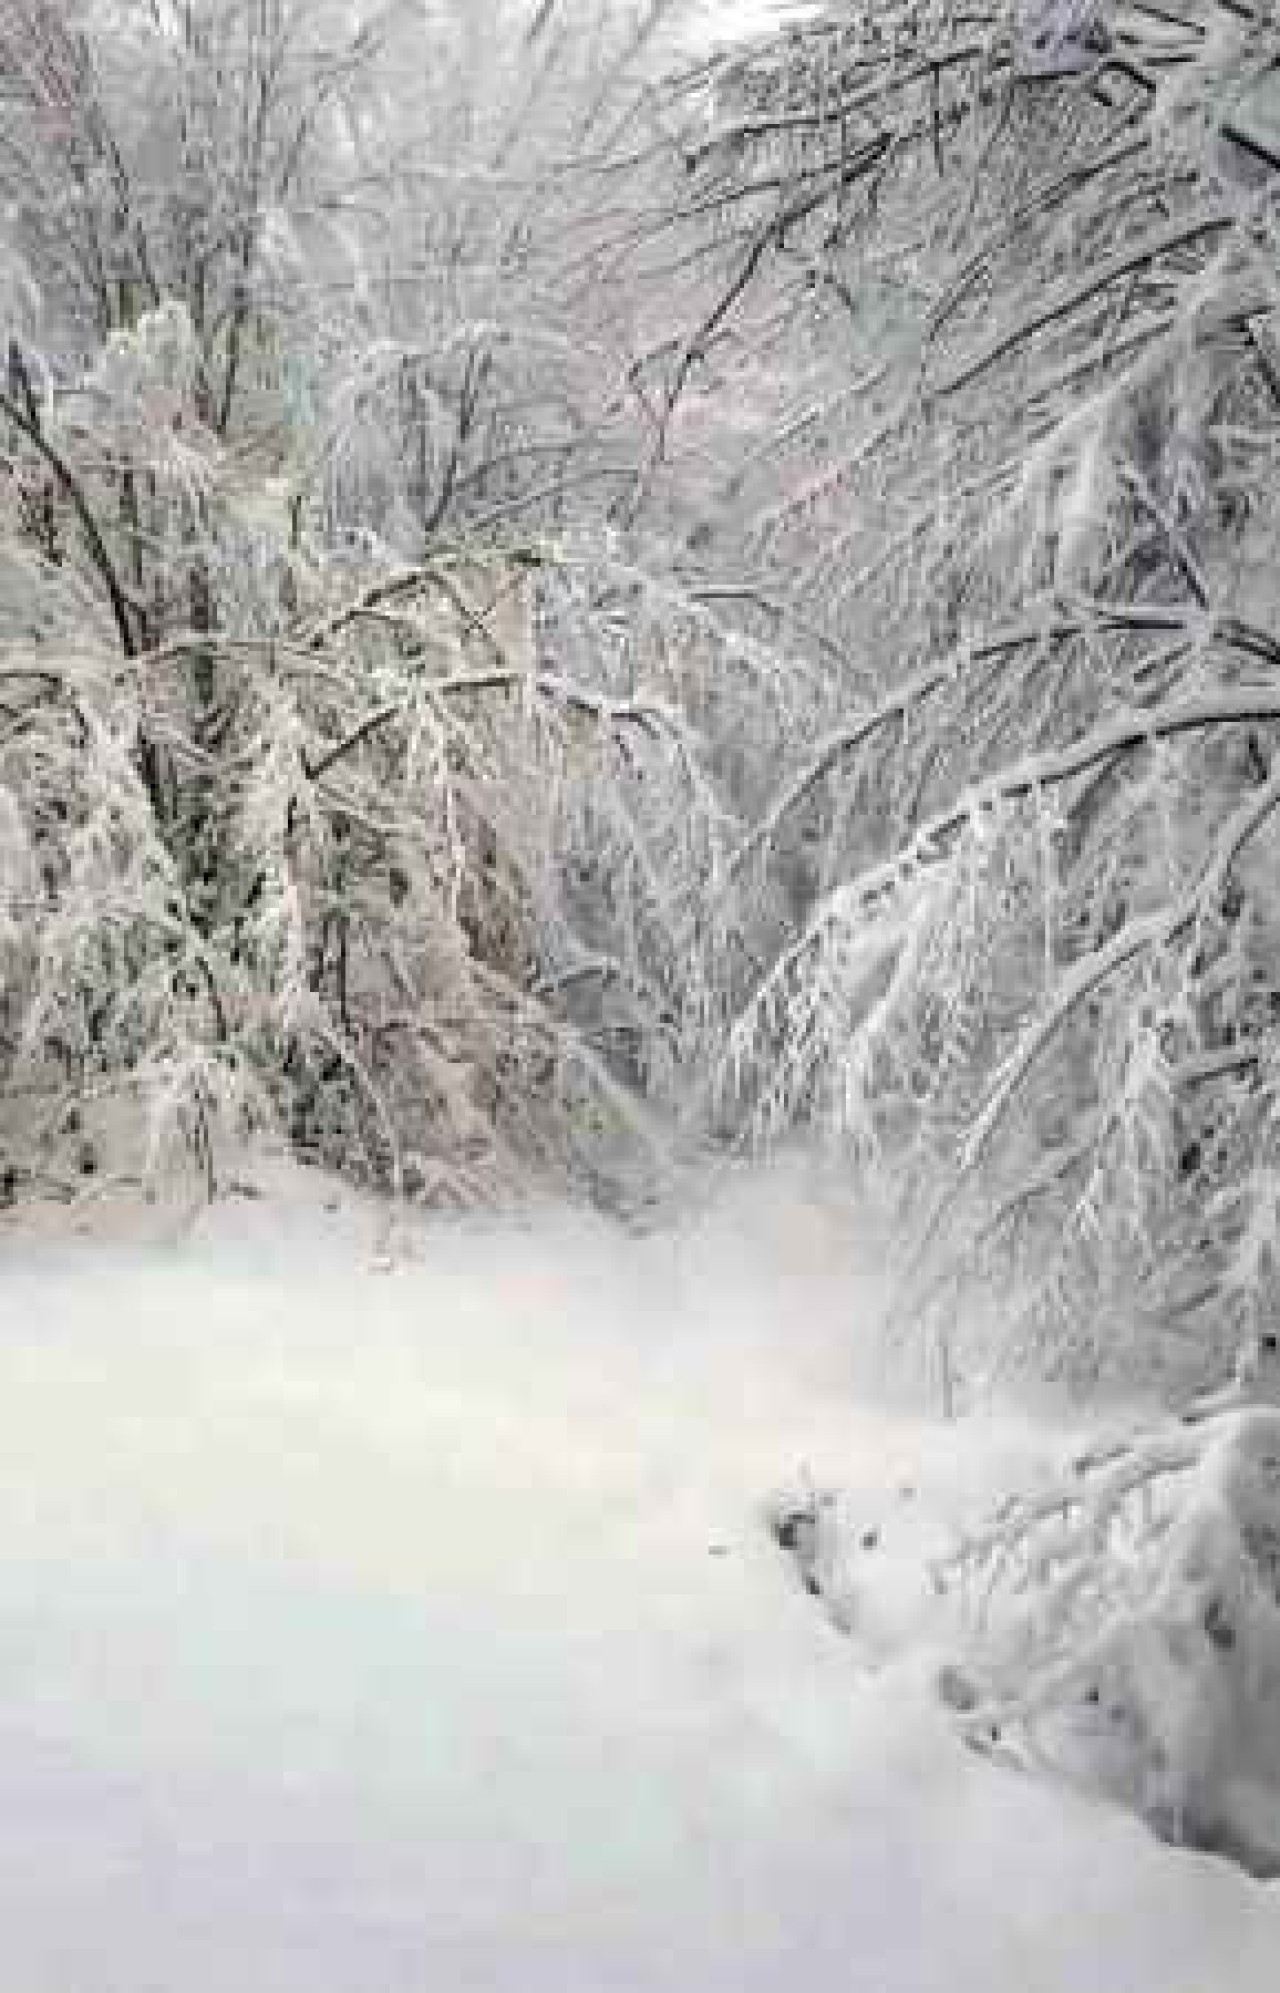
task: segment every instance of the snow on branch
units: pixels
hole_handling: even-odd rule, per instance
[[[848,922],[902,888],[913,876],[944,859],[948,843],[979,818],[1003,803],[1034,799],[1112,759],[1116,754],[1137,751],[1160,740],[1206,729],[1280,720],[1280,691],[1254,690],[1193,697],[1168,707],[1112,719],[1067,748],[1029,757],[974,787],[919,828],[900,853],[837,887],[818,907],[805,929],[770,971],[752,1004],[767,1002],[831,928]],[[1242,843],[1274,809],[1274,797],[1254,822],[1257,805],[1251,801],[1242,815]],[[940,682],[941,674],[926,673],[921,681],[930,686]],[[841,736],[831,758],[858,735]],[[1138,947],[1150,945],[1157,937],[1157,923]],[[1186,924],[1185,914],[1175,915],[1172,933]],[[885,710],[887,715],[899,707],[895,700]]]

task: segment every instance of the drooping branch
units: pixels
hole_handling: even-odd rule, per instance
[[[671,736],[687,754],[683,725],[671,710],[654,701],[614,700],[552,674],[527,672],[510,666],[422,681],[417,693],[426,702],[462,700],[493,691],[517,691],[535,696],[603,726],[634,726],[654,736]],[[315,758],[303,758],[304,773],[312,782],[321,780],[333,767],[371,737],[406,716],[411,702],[397,699],[369,713],[337,743]]]
[[[786,787],[731,855],[726,870],[729,881],[738,876],[757,850],[771,843],[787,820],[837,767],[886,727],[902,719],[934,694],[954,685],[966,669],[1024,649],[1061,644],[1084,635],[1126,632],[1149,634],[1194,634],[1187,613],[1178,608],[1132,608],[1097,605],[1086,613],[1058,614],[1049,619],[1031,621],[964,646],[919,670],[884,700],[827,737],[803,769]],[[1229,647],[1261,655],[1267,634],[1232,620],[1210,625]],[[1100,747],[1099,759],[1129,744],[1122,740]],[[1047,772],[1024,786],[1045,786],[1057,778]]]
[[[1171,254],[1212,236],[1229,233],[1239,225],[1236,210],[1216,203],[1131,245],[1052,290],[1042,303],[1027,312],[974,355],[925,388],[930,398],[940,401],[955,396],[972,385],[1054,323],[1064,321],[1099,295]]]
[[[1108,632],[1183,636],[1251,656],[1275,670],[1280,668],[1280,643],[1268,632],[1239,618],[1205,616],[1196,609],[1142,605],[1084,605],[1079,611],[1000,632],[922,669],[879,704],[830,736],[733,852],[726,870],[731,880],[844,758],[931,696],[955,682],[962,668],[1015,651]],[[829,919],[842,917],[851,901],[868,903],[892,888],[913,866],[928,859],[975,814],[1065,783],[1114,757],[1187,732],[1280,719],[1280,690],[1252,689],[1197,696],[1162,708],[1121,715],[1106,721],[1071,745],[1025,758],[964,793],[954,804],[930,818],[896,856],[833,890],[789,953],[791,962],[811,946]]]
[[[1192,885],[1174,904],[1127,923],[1108,943],[1083,958],[1061,978],[1048,1005],[1033,1021],[999,1071],[983,1105],[967,1131],[959,1154],[957,1170],[930,1218],[918,1246],[919,1259],[927,1260],[943,1237],[967,1185],[1036,1064],[1085,1000],[1138,958],[1167,948],[1201,919],[1226,882],[1245,845],[1280,808],[1280,770],[1229,817]]]

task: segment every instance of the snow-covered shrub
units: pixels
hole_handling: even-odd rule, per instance
[[[1087,1453],[1058,1483],[1012,1501],[938,1575],[965,1603],[972,1643],[966,1669],[948,1671],[947,1690],[969,1742],[995,1756],[1056,1771],[1125,1801],[1171,1839],[1230,1853],[1259,1872],[1280,1873],[1280,1366],[1274,1333],[1252,1352],[1235,1388],[1193,1409],[1184,1422],[1142,1430]]]

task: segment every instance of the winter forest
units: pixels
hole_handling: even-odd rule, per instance
[[[0,1901],[31,1993],[164,1985],[165,1993],[538,1992],[1031,1993],[1221,1993],[1271,1984],[1280,1938],[1280,1536],[1280,14],[1270,0],[826,0],[767,8],[642,0],[0,0],[0,1390],[7,1457],[0,1531],[33,1661],[0,1738],[27,1812],[0,1839]],[[257,1899],[217,1935],[218,1838],[173,1889],[208,1889],[171,1941],[109,1907],[151,1858],[58,1839],[138,1656],[186,1681],[154,1583],[150,1501],[177,1503],[186,1419],[210,1475],[170,1527],[209,1557],[193,1624],[250,1613],[237,1573],[298,1492],[244,1451],[220,1309],[251,1310],[258,1277],[282,1311],[326,1326],[239,1352],[299,1449],[302,1390],[377,1396],[361,1438],[314,1440],[332,1528],[358,1539],[386,1407],[419,1373],[360,1320],[432,1307],[453,1369],[422,1386],[459,1416],[505,1375],[498,1453],[540,1418],[556,1476],[592,1481],[593,1449],[705,1448],[705,1477],[662,1526],[716,1536],[675,1592],[758,1653],[733,1695],[812,1707],[813,1790],[765,1755],[708,1803],[707,1839],[766,1843],[809,1939],[741,1933],[741,1949],[649,1956],[632,1925],[547,1907],[515,1855],[505,1884],[451,1847],[494,1922],[382,1929],[373,1882],[322,1952],[270,1922],[326,1896],[279,1825]],[[940,1752],[997,1865],[1075,1822],[1046,1898],[1069,1921],[1110,1846],[1134,1921],[1108,1965],[1025,1935],[1020,1964],[947,1933],[960,1881],[909,1959],[910,1885],[892,1913],[809,1809],[901,1795]],[[215,1744],[228,1669],[137,1749],[184,1817],[233,1780]],[[678,1236],[698,1263],[654,1379],[636,1354]],[[627,1548],[608,1638],[656,1637],[644,1592],[667,1550]],[[351,1683],[381,1705],[340,1634],[324,1724],[338,1753]],[[288,1562],[259,1601],[289,1654],[305,1616]],[[743,1626],[692,1595],[736,1557],[747,1565]],[[643,1724],[684,1736],[694,1691],[676,1663]],[[588,1773],[551,1755],[524,1778],[531,1817]],[[295,1714],[296,1654],[262,1723],[254,1777]],[[674,1895],[649,1844],[603,1893]],[[117,1597],[56,1586],[129,1542]],[[490,1296],[454,1338],[440,1259]],[[39,1468],[36,1428],[71,1405],[71,1466]],[[42,1859],[97,1933],[87,1978]],[[426,1800],[407,1773],[360,1803],[400,1821]],[[521,1284],[551,1341],[492,1326]],[[819,1358],[798,1317],[821,1314],[857,1351]],[[897,1936],[860,1953],[860,1886]],[[301,1564],[335,1540],[300,1493]],[[824,1842],[817,1933],[798,1842]],[[396,1761],[415,1705],[407,1686],[378,1748]],[[479,1524],[506,1606],[505,1520]],[[568,1593],[618,1550],[606,1539],[563,1570]],[[871,1767],[843,1707],[899,1751]],[[628,1333],[565,1327],[617,1302]],[[467,1518],[430,1577],[447,1597]],[[239,1536],[218,1504],[244,1469]],[[102,1296],[130,1326],[116,1362]]]

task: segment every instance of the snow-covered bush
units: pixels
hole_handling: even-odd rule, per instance
[[[1274,1333],[1250,1350],[1233,1388],[1193,1408],[1180,1424],[1156,1425],[1099,1446],[1076,1461],[1062,1481],[1009,1502],[986,1529],[972,1536],[938,1576],[964,1601],[973,1645],[967,1670],[949,1670],[943,1682],[966,1736],[979,1749],[1078,1780],[1131,1804],[1168,1838],[1226,1852],[1262,1873],[1280,1871],[1280,1360]]]

